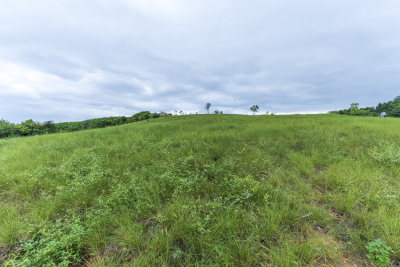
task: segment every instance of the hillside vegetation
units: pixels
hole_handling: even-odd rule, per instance
[[[396,96],[393,100],[386,102],[380,103],[375,107],[369,107],[359,108],[359,103],[351,103],[350,108],[341,110],[331,111],[331,113],[356,116],[380,116],[382,112],[386,112],[386,116],[393,117],[400,117],[400,96]]]
[[[8,266],[80,266],[163,266],[223,265],[232,266],[328,266],[398,265],[400,257],[400,119],[388,118],[339,116],[325,115],[263,116],[203,115],[169,117],[95,130],[0,140],[0,264]]]
[[[19,124],[11,123],[2,119],[0,121],[0,138],[16,137],[23,136],[29,136],[47,134],[65,132],[70,132],[90,129],[103,128],[110,126],[114,126],[153,118],[157,118],[161,116],[168,116],[171,114],[161,113],[151,113],[148,111],[143,111],[128,117],[123,116],[117,117],[107,117],[85,120],[86,121],[70,122],[64,122],[54,123],[53,121],[39,122],[35,122],[31,119],[24,121]]]

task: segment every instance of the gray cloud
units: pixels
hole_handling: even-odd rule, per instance
[[[227,1],[195,0],[119,0],[112,1],[94,0],[81,1],[77,0],[53,1],[3,0],[0,10],[0,117],[13,121],[28,119],[64,121],[114,115],[128,115],[142,110],[163,111],[183,110],[203,112],[204,102],[212,102],[214,108],[222,109],[227,113],[247,113],[250,105],[259,104],[262,109],[281,113],[322,112],[345,107],[355,101],[366,107],[391,99],[398,94],[400,63],[400,38],[397,32],[400,27],[400,2],[393,0],[371,1],[325,1],[309,0],[255,1],[231,0]]]

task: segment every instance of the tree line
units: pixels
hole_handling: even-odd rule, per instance
[[[335,111],[331,111],[330,113],[342,114],[346,115],[359,116],[379,116],[382,112],[386,112],[386,116],[393,117],[400,117],[400,96],[396,96],[393,100],[387,102],[381,103],[380,103],[375,107],[369,107],[361,108],[359,107],[359,103],[352,103],[348,109],[339,110]]]
[[[161,113],[152,113],[148,111],[143,111],[127,117],[126,116],[110,117],[98,118],[75,122],[65,122],[55,123],[52,121],[36,122],[31,119],[25,121],[18,124],[8,122],[4,120],[0,120],[0,138],[27,136],[46,134],[64,132],[69,132],[89,129],[102,128],[109,126],[121,125],[123,124],[155,118],[172,115],[171,114]]]

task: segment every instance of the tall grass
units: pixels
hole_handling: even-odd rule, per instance
[[[338,266],[349,264],[368,264],[366,244],[379,238],[392,248],[391,263],[398,264],[400,257],[400,167],[398,161],[400,146],[400,120],[390,118],[348,117],[336,115],[252,116],[225,115],[197,115],[157,119],[114,127],[80,132],[0,140],[0,265],[84,265],[93,266],[148,265],[311,266],[315,265]]]

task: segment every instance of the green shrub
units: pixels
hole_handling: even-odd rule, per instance
[[[76,265],[81,262],[84,251],[82,247],[82,242],[85,232],[81,224],[79,219],[76,218],[70,221],[64,221],[58,220],[53,224],[44,226],[40,228],[31,229],[30,238],[21,244],[19,253],[15,257],[10,263],[20,266],[67,266]]]
[[[248,176],[244,177],[245,178],[237,177],[227,178],[223,184],[225,190],[223,191],[224,197],[225,202],[235,206],[242,207],[252,205],[258,205],[267,202],[268,198],[267,187],[258,181],[255,180]]]
[[[375,241],[369,242],[366,248],[368,251],[367,258],[370,259],[373,264],[377,266],[387,266],[390,262],[390,254],[394,252],[393,251],[392,248],[386,245],[385,242],[380,239],[376,239]]]
[[[385,164],[399,164],[400,162],[400,148],[394,144],[383,144],[378,147],[374,147],[370,153],[373,158],[379,162]]]

